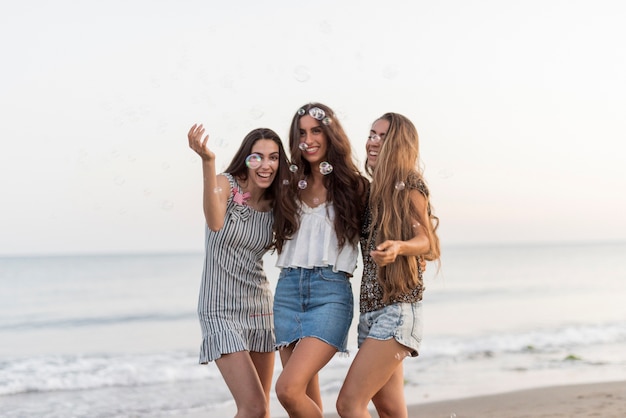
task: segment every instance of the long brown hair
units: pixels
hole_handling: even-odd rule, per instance
[[[270,187],[265,190],[264,194],[264,198],[272,201],[272,207],[274,218],[273,226],[274,238],[270,248],[275,248],[279,251],[282,250],[282,245],[286,237],[291,236],[295,231],[297,226],[296,209],[295,203],[286,196],[288,195],[286,184],[288,184],[290,176],[288,159],[280,137],[272,130],[267,128],[258,128],[249,132],[243,140],[239,148],[233,157],[230,164],[224,171],[244,181],[248,178],[248,168],[245,162],[246,158],[251,154],[254,144],[258,141],[264,139],[273,141],[278,145],[279,153],[279,161],[277,173]]]
[[[372,174],[373,179],[370,194],[370,203],[372,222],[369,239],[373,238],[373,231],[376,231],[376,245],[386,240],[410,240],[414,235],[413,222],[415,221],[424,226],[430,243],[430,249],[423,257],[430,261],[439,260],[440,256],[439,239],[436,232],[440,220],[432,212],[429,194],[419,164],[419,139],[417,131],[412,122],[404,116],[396,113],[387,113],[376,120],[385,120],[389,122],[389,127],[377,158],[377,162]],[[397,258],[395,262],[379,268],[377,277],[384,293],[384,300],[388,301],[401,293],[406,293],[423,284],[418,273],[419,257],[402,257]],[[417,189],[425,196],[428,212],[427,219],[423,219],[424,215],[416,208],[407,192],[408,189]]]
[[[289,190],[294,203],[299,197],[298,181],[311,173],[311,165],[304,158],[299,146],[300,142],[300,131],[299,124],[300,118],[314,108],[323,109],[325,116],[321,120],[320,125],[328,141],[328,148],[326,159],[333,167],[332,173],[324,177],[325,186],[327,190],[327,202],[332,202],[335,209],[334,227],[340,248],[347,243],[354,243],[358,241],[365,203],[366,190],[368,181],[360,173],[353,159],[351,145],[347,136],[336,115],[330,107],[320,103],[309,103],[302,106],[294,115],[292,119],[289,136],[289,145],[292,165],[298,168],[292,175]]]

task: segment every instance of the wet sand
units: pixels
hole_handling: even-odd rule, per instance
[[[409,418],[486,418],[575,417],[621,418],[626,417],[626,381],[611,382],[537,388],[484,396],[409,405]],[[339,417],[335,414],[325,414],[329,418]],[[372,410],[372,417],[379,416]]]

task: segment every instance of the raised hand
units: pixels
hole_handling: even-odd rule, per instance
[[[209,149],[208,144],[209,135],[207,134],[203,137],[205,130],[202,124],[194,124],[191,128],[188,133],[189,146],[203,159],[203,161],[211,162],[215,160],[215,154]]]

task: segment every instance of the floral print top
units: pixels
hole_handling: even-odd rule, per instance
[[[372,240],[368,242],[369,234],[372,221],[371,211],[369,205],[365,209],[365,214],[360,236],[360,243],[363,260],[363,273],[360,290],[360,312],[363,313],[374,311],[395,303],[414,303],[422,300],[424,288],[423,284],[416,287],[407,293],[399,295],[386,303],[383,303],[383,291],[377,279],[377,266],[369,253],[375,249],[376,235],[377,231],[373,231]],[[424,182],[416,175],[412,175],[406,183],[406,190],[419,190],[424,196],[428,196],[429,192]],[[422,283],[423,270],[419,262],[418,264],[418,282]]]

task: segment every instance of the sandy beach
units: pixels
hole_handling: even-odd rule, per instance
[[[621,418],[626,417],[626,380],[617,382],[610,382],[537,388],[492,395],[466,398],[413,405],[409,406],[409,418],[485,418],[574,417],[584,417]],[[326,414],[328,418],[339,417],[335,414]],[[374,411],[372,417],[379,417]]]
[[[626,381],[620,381],[544,387],[500,393],[496,394],[423,403],[413,403],[408,399],[409,404],[409,418],[562,418],[585,417],[608,418],[626,418]],[[235,415],[236,409],[232,406],[225,409],[201,413],[185,414],[179,418],[228,418]],[[272,407],[272,417],[287,417],[286,413],[274,399]],[[334,411],[325,413],[325,418],[338,418],[330,399],[324,399],[326,409]],[[379,418],[372,406],[370,410],[372,417]]]

